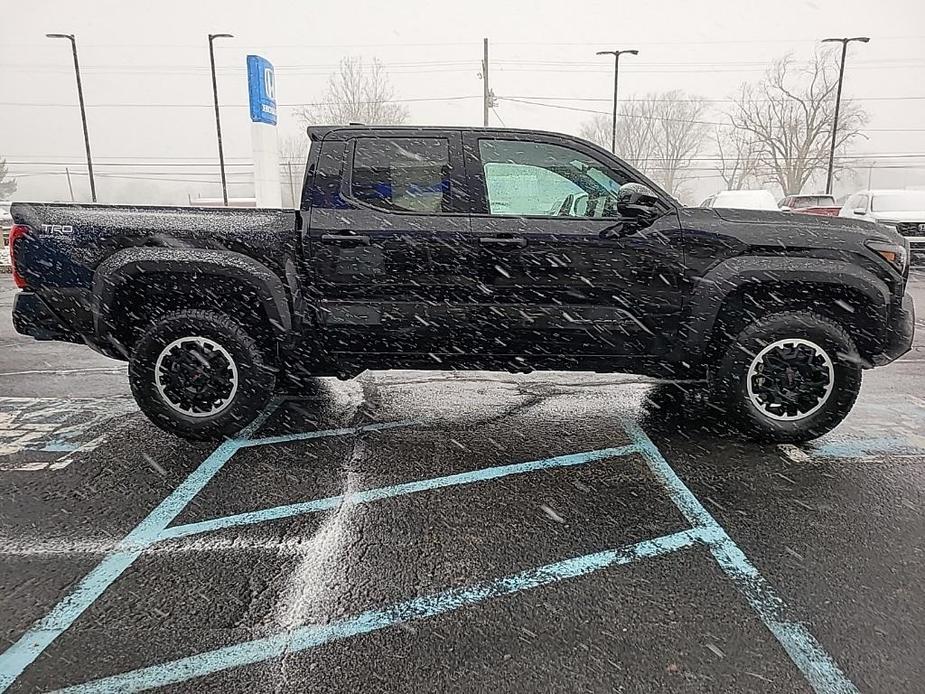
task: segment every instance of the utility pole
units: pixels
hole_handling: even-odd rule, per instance
[[[488,38],[483,38],[483,57],[482,68],[483,90],[483,126],[487,127],[489,124],[489,110],[491,98],[490,92],[488,68],[489,64],[489,43]]]
[[[612,152],[616,155],[616,131],[618,92],[619,60],[621,54],[625,54],[638,55],[638,50],[614,50],[610,51],[597,51],[597,55],[614,55],[614,78],[613,101],[612,130]]]
[[[846,37],[842,38],[831,38],[823,39],[823,42],[840,42],[842,45],[840,66],[836,98],[836,104],[831,134],[830,151],[828,165],[826,189],[826,194],[832,194],[834,163],[834,155],[836,146],[838,122],[846,57],[847,46],[850,42],[855,41],[866,43],[870,41],[869,37]]]
[[[221,33],[221,34],[208,34],[211,71],[216,125],[223,200],[225,206],[228,207],[228,196],[221,128],[219,105],[213,43],[215,38],[233,38],[233,34]]]
[[[65,171],[69,190],[71,203],[75,201],[75,200],[69,168],[65,167]]]
[[[71,34],[50,33],[45,36],[51,38],[62,38],[70,41],[72,48],[73,60],[75,71],[78,95],[84,138],[91,196],[92,202],[96,203],[97,199],[93,169],[91,152],[82,86],[75,36]]]
[[[292,208],[298,209],[298,204],[296,198],[296,192],[294,182],[292,165],[291,161],[287,161],[287,165],[289,176],[290,188],[292,203]]]

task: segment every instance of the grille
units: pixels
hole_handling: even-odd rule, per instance
[[[904,222],[896,224],[897,231],[904,236],[925,236],[925,221],[921,222]]]

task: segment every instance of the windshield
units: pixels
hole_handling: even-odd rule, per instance
[[[874,194],[872,199],[871,208],[872,212],[892,212],[915,211],[925,211],[925,191],[920,192],[916,191],[878,194]]]

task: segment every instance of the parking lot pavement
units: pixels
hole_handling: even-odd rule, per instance
[[[43,346],[33,356],[24,340],[3,330],[0,339],[13,349],[0,370],[0,446],[0,687],[15,691],[121,691],[158,686],[177,691],[723,691],[916,692],[925,674],[923,523],[925,383],[925,352],[914,351],[892,367],[868,373],[856,410],[833,434],[801,447],[758,445],[721,434],[721,423],[661,407],[660,389],[631,377],[580,374],[373,372],[348,382],[321,378],[311,391],[281,401],[241,440],[216,446],[183,442],[154,429],[132,406],[119,364],[93,355],[78,363],[67,345]],[[925,296],[925,282],[915,281],[916,298]]]

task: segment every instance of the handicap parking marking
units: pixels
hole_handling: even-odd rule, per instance
[[[778,450],[792,462],[803,464],[818,458],[828,458],[852,460],[879,458],[925,458],[925,436],[921,432],[925,426],[925,400],[912,396],[906,396],[900,401],[883,398],[870,398],[858,406],[845,425],[817,440],[800,445],[788,444],[778,444]],[[877,423],[875,427],[870,425],[868,421]]]
[[[480,469],[468,472],[403,483],[386,487],[360,491],[304,502],[239,514],[167,528],[159,534],[158,541],[173,539],[233,527],[254,524],[333,509],[343,506],[358,505],[374,501],[443,488],[493,480],[504,477],[560,467],[569,467],[640,452],[635,445],[631,445],[514,464]]]
[[[78,454],[94,450],[104,441],[106,434],[93,436],[93,432],[115,418],[138,410],[131,398],[84,399],[0,397],[0,470],[19,471],[58,470],[68,466]]]
[[[222,670],[257,663],[333,641],[456,610],[488,600],[583,576],[609,567],[630,563],[696,546],[704,546],[818,694],[853,693],[858,690],[805,626],[789,617],[789,608],[715,519],[684,484],[640,426],[632,421],[622,421],[631,445],[485,469],[380,488],[169,528],[171,523],[240,448],[286,442],[324,435],[360,434],[365,428],[407,425],[403,422],[258,439],[252,436],[273,412],[278,400],[237,439],[223,443],[118,545],[115,551],[78,584],[77,588],[0,657],[0,692],[6,689],[65,630],[148,548],[163,540],[334,508],[345,503],[365,503],[431,489],[488,481],[511,475],[639,453],[692,528],[619,548],[572,558],[492,580],[399,603],[325,625],[305,625],[273,635],[65,688],[70,692],[133,691],[190,680]]]
[[[817,694],[855,694],[858,690],[833,659],[803,624],[789,619],[787,606],[738,546],[677,475],[652,441],[635,422],[625,421],[623,425],[633,441],[643,452],[650,469],[663,484],[678,508],[695,528],[699,528],[710,539],[707,543],[711,553],[723,571],[749,603],[781,645]]]
[[[59,694],[85,694],[105,692],[132,692],[179,683],[232,668],[255,664],[336,641],[451,612],[496,598],[583,576],[603,569],[661,556],[690,547],[701,541],[699,530],[690,529],[614,549],[552,563],[495,580],[419,598],[323,625],[304,625],[291,630],[184,658],[61,689]]]

